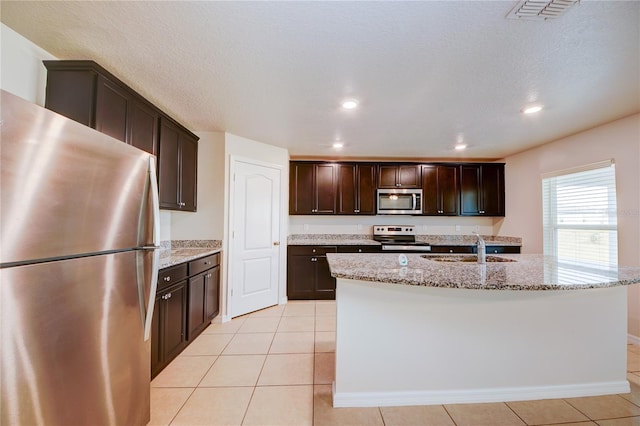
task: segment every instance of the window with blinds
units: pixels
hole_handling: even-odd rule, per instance
[[[545,175],[542,180],[543,198],[543,214],[544,254],[556,256],[560,265],[593,268],[600,272],[617,268],[617,214],[615,172],[615,167],[612,160],[558,173],[557,175]]]

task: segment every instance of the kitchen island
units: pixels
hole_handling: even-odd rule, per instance
[[[327,254],[332,274],[337,280],[336,368],[333,403],[335,407],[385,406],[510,401],[599,395],[630,392],[626,377],[626,332],[627,286],[640,282],[640,268],[620,268],[612,271],[570,268],[542,255],[511,255],[487,256],[489,262],[483,265],[467,261],[474,258],[460,256],[407,254],[408,266],[400,266],[395,254]]]

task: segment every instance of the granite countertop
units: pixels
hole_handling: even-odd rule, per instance
[[[165,268],[213,254],[221,252],[222,241],[218,240],[175,240],[171,241],[164,241],[159,245],[163,248],[160,251],[160,264],[159,269]]]
[[[221,248],[177,248],[173,249],[163,249],[160,253],[160,269],[197,259],[202,257],[220,252]]]
[[[640,283],[640,267],[619,267],[616,271],[599,273],[594,269],[569,269],[558,262],[554,257],[532,254],[513,254],[487,255],[488,260],[502,260],[481,265],[476,262],[461,262],[428,260],[420,254],[407,254],[408,265],[403,267],[398,264],[398,254],[344,254],[328,253],[327,257],[332,277],[365,281],[433,287],[496,290],[572,290],[610,287],[635,284]],[[439,255],[432,254],[424,256],[438,257],[447,260],[474,257],[476,255]]]
[[[381,243],[374,240],[370,235],[360,234],[296,234],[288,237],[288,245],[381,245]],[[435,246],[476,246],[476,237],[472,235],[417,235],[415,241],[426,243]],[[521,246],[521,238],[515,237],[483,236],[487,245],[514,246]]]

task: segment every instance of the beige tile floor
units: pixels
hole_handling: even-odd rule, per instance
[[[564,425],[640,426],[640,346],[628,346],[628,376],[632,389],[630,394],[580,398],[500,403],[368,408],[331,408],[331,386],[334,370],[335,334],[335,301],[294,301],[284,306],[277,306],[240,317],[223,324],[212,324],[151,383],[151,425],[317,425],[491,425]]]

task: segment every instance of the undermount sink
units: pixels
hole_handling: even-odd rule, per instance
[[[477,263],[478,260],[477,255],[435,255],[422,255],[421,257],[429,260],[441,262],[462,262]],[[490,255],[486,255],[486,262],[516,262],[516,260]]]

